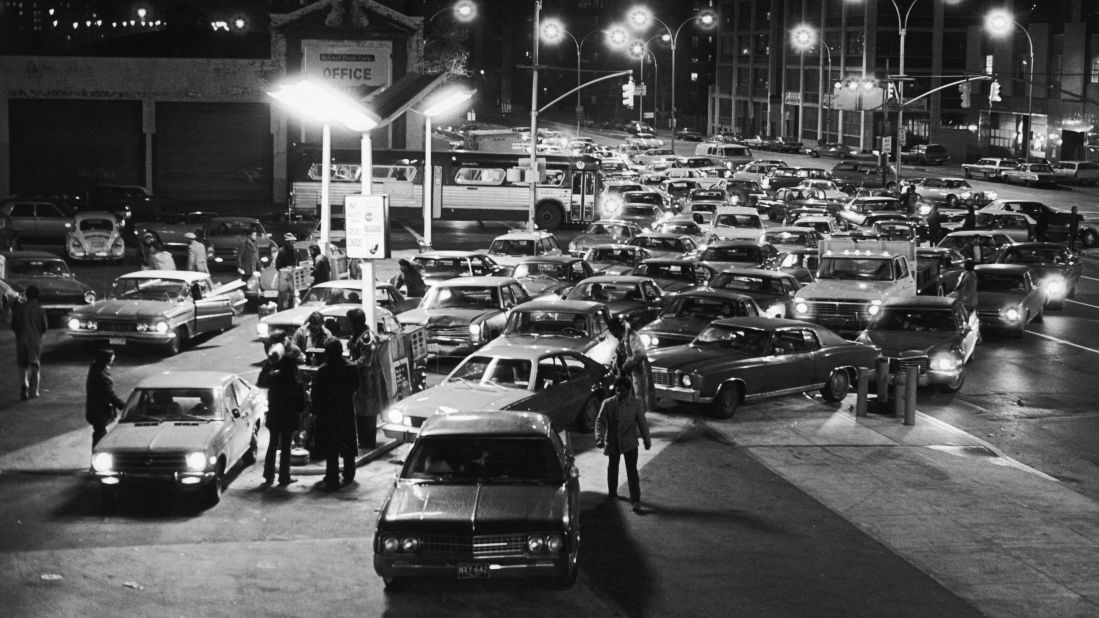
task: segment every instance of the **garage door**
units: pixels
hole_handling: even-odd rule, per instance
[[[158,103],[156,109],[156,133],[154,137],[154,193],[180,203],[215,208],[220,205],[234,207],[249,204],[271,205],[272,185],[271,177],[272,155],[269,106],[262,104],[239,103]]]
[[[66,193],[80,196],[89,186],[99,182],[144,185],[144,143],[140,101],[115,101],[12,99],[9,103],[11,147],[11,188],[13,193]]]

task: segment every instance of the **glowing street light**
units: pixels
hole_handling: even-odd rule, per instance
[[[795,49],[802,53],[810,50],[819,44],[826,50],[828,66],[828,81],[832,76],[832,70],[831,49],[821,38],[817,29],[805,24],[800,24],[791,31],[791,42]],[[817,118],[818,122],[817,133],[819,140],[826,141],[823,137],[827,127],[824,121],[825,116],[824,107],[824,86],[825,82],[822,65],[819,81],[818,113]],[[829,110],[832,107],[830,103]]]
[[[456,21],[463,22],[471,22],[477,15],[477,7],[475,3],[470,0],[460,0],[453,5],[440,9],[427,18],[424,22],[429,22],[439,15],[450,10],[451,15]]]
[[[1034,77],[1034,50],[1033,41],[1026,28],[1015,20],[1013,14],[1005,9],[991,10],[985,17],[984,22],[985,29],[994,37],[1001,38],[1009,36],[1016,26],[1026,35],[1029,49],[1028,67],[1029,71],[1027,101],[1027,114],[1025,124],[1024,140],[1025,156],[1028,163],[1031,159],[1031,143],[1032,104]]]
[[[563,23],[555,19],[551,19],[542,21],[541,38],[548,43],[553,44],[559,43],[567,37],[573,41],[576,49],[576,81],[577,85],[576,100],[576,136],[580,136],[581,112],[581,58],[583,45],[590,37],[596,34],[603,34],[605,39],[610,39],[610,30],[597,30],[589,33],[579,40],[564,27]],[[626,31],[620,30],[623,35]]]
[[[447,113],[467,101],[473,96],[474,92],[460,88],[446,89],[430,99],[422,112],[425,119],[425,157],[423,191],[423,204],[424,240],[425,248],[430,248],[432,244],[432,190],[433,186],[432,137],[432,127],[431,118]]]

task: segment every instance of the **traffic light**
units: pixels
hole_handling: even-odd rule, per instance
[[[1002,101],[1000,94],[1000,89],[1001,87],[997,80],[993,80],[990,86],[989,99],[990,103]]]
[[[622,85],[622,101],[623,105],[632,109],[634,105],[633,99],[635,95],[635,85],[631,75],[628,82]]]
[[[892,82],[888,82],[887,85],[886,97],[887,101],[899,101],[899,95],[898,90],[896,84]]]
[[[967,81],[959,85],[959,89],[961,96],[961,108],[971,108],[971,84]]]

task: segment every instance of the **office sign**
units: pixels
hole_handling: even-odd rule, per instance
[[[309,39],[302,41],[303,71],[306,75],[318,78],[332,87],[345,91],[350,91],[361,86],[366,86],[375,89],[392,83],[392,41],[334,41]]]

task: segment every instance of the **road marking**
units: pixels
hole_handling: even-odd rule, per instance
[[[1094,353],[1099,354],[1099,349],[1091,348],[1074,343],[1052,336],[1028,330],[1027,333],[1034,335],[1053,341]]]
[[[1099,305],[1095,305],[1069,299],[1065,299],[1065,302],[1088,307],[1096,309],[1099,309]]]
[[[412,236],[416,240],[418,245],[422,245],[423,237],[418,233],[410,227],[402,222],[396,222],[407,231],[406,232]]]

